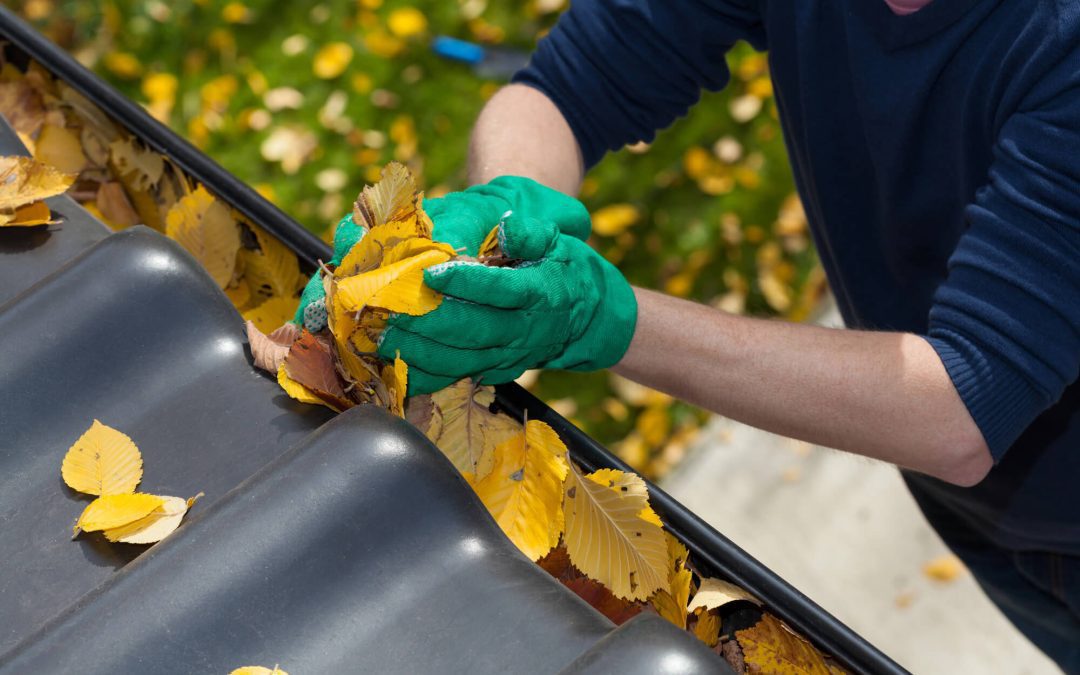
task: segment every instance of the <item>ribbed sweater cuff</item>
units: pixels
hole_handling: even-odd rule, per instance
[[[957,391],[983,436],[995,460],[999,460],[1027,427],[1048,405],[1046,398],[1009,364],[978,348],[958,336],[945,334],[926,337],[941,359]]]

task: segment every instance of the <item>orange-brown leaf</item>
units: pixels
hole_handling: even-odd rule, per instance
[[[796,634],[775,617],[766,613],[756,625],[747,629],[736,631],[736,637],[742,649],[748,672],[782,675],[831,675],[837,671],[830,669],[823,656],[807,641]]]

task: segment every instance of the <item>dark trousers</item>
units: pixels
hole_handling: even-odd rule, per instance
[[[955,514],[924,494],[909,482],[909,486],[928,520],[945,542],[966,565],[986,594],[1024,635],[1069,674],[1080,674],[1080,557],[1045,551],[1012,551],[998,547],[974,530]]]

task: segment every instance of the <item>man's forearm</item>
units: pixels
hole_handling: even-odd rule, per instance
[[[553,102],[541,92],[523,85],[509,85],[498,92],[484,108],[473,130],[469,152],[469,180],[471,184],[485,183],[501,175],[525,176],[574,197],[579,191],[583,174],[583,159],[576,140],[567,122]]]
[[[630,349],[614,370],[627,377],[713,411],[769,431],[895,463],[962,485],[977,483],[993,463],[987,447],[933,348],[922,338],[911,334],[833,329],[736,316],[698,304],[638,289],[639,319]]]
[[[888,461],[960,484],[976,483],[992,464],[987,447],[933,348],[923,338],[908,334],[836,330],[739,317],[653,292],[638,290],[639,319],[630,349],[614,370],[632,379],[724,415],[770,431]],[[570,128],[556,106],[544,94],[523,85],[510,85],[496,94],[483,111],[474,130],[470,148],[470,181],[479,184],[501,175],[525,176],[575,196],[583,175],[581,152]]]

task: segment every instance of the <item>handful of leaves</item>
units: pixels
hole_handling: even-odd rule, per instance
[[[438,307],[443,297],[423,284],[423,269],[452,259],[456,253],[449,245],[432,241],[432,223],[421,207],[423,195],[417,191],[411,175],[402,165],[394,163],[384,169],[382,182],[365,188],[356,202],[353,218],[365,233],[335,268],[321,267],[322,280],[326,293],[327,327],[315,335],[290,323],[265,336],[251,320],[246,326],[256,365],[274,373],[285,392],[301,402],[322,404],[339,412],[358,404],[374,404],[404,418],[408,367],[400,358],[384,364],[375,353],[379,337],[391,312],[421,315]]]

